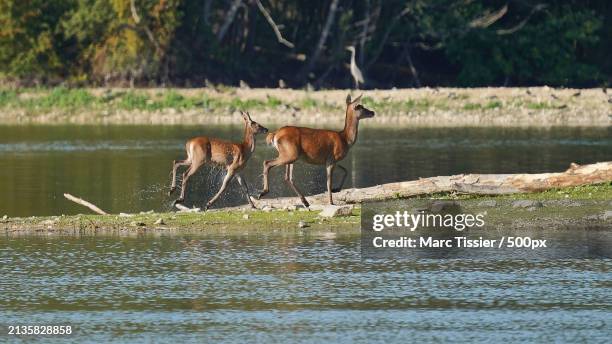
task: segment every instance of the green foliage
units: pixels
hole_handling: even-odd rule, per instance
[[[88,91],[84,89],[73,89],[62,87],[58,87],[47,91],[43,89],[20,89],[19,91],[11,90],[4,90],[0,91],[0,107],[10,107],[23,108],[29,110],[33,110],[37,109],[43,111],[47,111],[53,109],[71,110],[81,108],[86,108],[91,109],[102,103],[101,99],[93,95]]]
[[[483,200],[487,199],[510,200],[521,200],[525,199],[542,200],[558,200],[562,199],[581,200],[589,199],[590,200],[609,200],[612,195],[612,182],[608,182],[599,184],[576,186],[546,190],[541,192],[513,194],[494,196],[466,194],[446,193],[436,193],[428,195],[422,195],[414,198],[454,199],[474,199]]]
[[[503,104],[499,101],[490,101],[485,104],[475,103],[469,102],[465,104],[464,103],[463,109],[468,111],[473,110],[489,110],[499,108],[501,108]]]
[[[62,51],[64,42],[62,35],[58,30],[59,19],[69,6],[69,1],[55,1],[35,0],[29,1],[1,0],[0,5],[0,76],[40,80],[55,76],[68,61],[69,55]]]
[[[149,99],[146,95],[141,93],[127,92],[121,97],[118,103],[118,107],[123,109],[130,110],[143,109],[147,109],[149,104]]]
[[[429,108],[434,106],[433,101],[427,99],[413,100],[411,99],[406,101],[403,105],[405,109],[420,111],[429,109]]]
[[[97,114],[107,114],[114,111],[121,110],[146,112],[173,109],[180,111],[191,110],[203,110],[210,113],[223,114],[238,110],[278,112],[291,111],[301,111],[328,113],[342,113],[345,109],[345,102],[329,103],[319,96],[314,99],[307,91],[300,99],[293,96],[281,99],[272,96],[260,97],[256,92],[245,96],[237,97],[235,88],[225,88],[224,93],[208,89],[188,90],[173,88],[154,91],[149,89],[115,90],[110,89],[103,91],[98,89],[61,87],[51,88],[0,88],[0,112],[4,109],[18,109],[30,114],[37,115],[52,111],[71,113],[76,111]],[[527,94],[520,96],[515,95],[499,98],[480,97],[463,93],[458,94],[441,92],[413,99],[405,99],[390,97],[376,97],[362,96],[361,103],[365,106],[375,110],[379,116],[401,113],[410,114],[452,110],[458,113],[473,111],[486,112],[505,109],[512,111],[520,109],[540,111],[566,109],[568,105],[564,99],[536,101],[534,97]],[[588,103],[592,97],[584,96],[580,98],[571,98],[566,100],[576,105]]]
[[[39,99],[38,105],[45,108],[50,108],[55,106],[61,108],[75,108],[87,106],[95,102],[96,98],[90,94],[87,90],[81,89],[69,89],[62,87],[54,89],[47,95]]]
[[[268,96],[267,99],[266,106],[271,108],[276,107],[282,105],[282,101],[280,99],[273,97]]]
[[[12,90],[0,90],[0,107],[5,107],[14,103],[18,101],[18,95],[16,91]]]
[[[449,40],[446,53],[450,60],[461,67],[457,78],[461,86],[501,84],[508,81],[515,85],[544,84],[559,86],[569,84],[580,85],[601,80],[602,76],[597,65],[583,58],[582,52],[595,50],[599,41],[598,31],[602,25],[602,18],[589,8],[572,7],[568,5],[550,6],[547,10],[533,16],[529,24],[512,34],[503,35],[495,30],[475,30],[461,38]]]
[[[533,110],[540,110],[555,109],[558,107],[553,104],[548,102],[528,102],[523,105],[528,109]]]
[[[130,0],[0,0],[0,80],[28,85],[55,84],[83,85],[175,85],[198,86],[208,81],[235,85],[242,79],[255,86],[277,86],[280,78],[292,86],[302,87],[306,81],[316,86],[349,87],[351,79],[347,66],[349,56],[344,47],[351,44],[357,47],[357,61],[372,87],[414,86],[419,84],[472,86],[493,85],[523,85],[590,86],[612,83],[612,45],[612,9],[608,1],[542,0],[508,1],[418,0],[340,0],[319,59],[307,80],[298,79],[298,73],[310,59],[327,21],[330,1],[278,0],[261,0],[284,36],[296,46],[292,49],[279,43],[275,33],[254,2],[245,0],[233,17],[228,16],[230,2],[185,0],[135,0],[133,8]],[[480,19],[497,11],[507,4],[509,9],[499,19],[477,25]],[[144,99],[126,99],[126,106],[156,106],[142,103]],[[267,107],[282,105],[277,100],[268,98]],[[185,99],[172,98],[164,102],[182,104]],[[414,103],[405,106],[419,108],[431,105]],[[209,99],[199,99],[206,106],[214,106]],[[227,30],[221,38],[219,30],[227,24]],[[418,71],[418,80],[412,70]]]
[[[300,104],[301,109],[302,108],[307,109],[311,108],[315,108],[318,106],[318,102],[314,99],[310,98],[303,98]],[[364,98],[364,102],[365,104],[365,100]]]

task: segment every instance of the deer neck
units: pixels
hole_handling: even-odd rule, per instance
[[[249,153],[249,154],[254,152],[255,148],[256,141],[255,138],[255,134],[250,130],[248,126],[245,126],[244,138],[243,141],[242,145],[244,149],[244,151]]]
[[[354,113],[347,112],[345,122],[345,126],[342,132],[342,134],[349,146],[351,146],[355,143],[357,139],[358,129],[358,122],[359,122]]]

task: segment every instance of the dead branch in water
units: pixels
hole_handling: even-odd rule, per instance
[[[565,172],[553,173],[523,174],[465,174],[424,178],[418,180],[383,184],[359,189],[350,189],[342,190],[333,197],[337,200],[347,203],[361,203],[366,201],[402,198],[445,192],[451,193],[485,195],[520,194],[520,193],[539,192],[552,189],[603,183],[612,181],[612,161],[579,166],[573,162]],[[268,206],[278,208],[300,203],[298,197],[283,197],[285,198],[269,199],[259,201],[258,207]],[[326,204],[326,193],[308,197],[313,203]]]
[[[202,209],[198,208],[190,208],[183,205],[179,203],[176,203],[174,206],[178,209],[183,212],[198,212]]]
[[[91,203],[80,198],[74,196],[67,193],[64,193],[64,197],[67,199],[84,206],[97,213],[98,214],[103,215],[107,215],[107,213],[102,210],[95,205]]]

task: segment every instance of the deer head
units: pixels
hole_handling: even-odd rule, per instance
[[[252,120],[249,113],[244,111],[241,111],[241,115],[243,119],[245,122],[245,126],[249,132],[253,133],[255,135],[260,134],[264,134],[268,132],[268,129],[262,126],[258,123]]]
[[[367,108],[360,104],[360,102],[362,95],[359,96],[352,101],[349,93],[346,99],[347,110],[346,108],[347,115],[353,115],[357,120],[374,117],[375,116],[375,112],[371,110],[367,109]]]

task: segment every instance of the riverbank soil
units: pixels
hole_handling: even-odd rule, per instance
[[[344,104],[347,93],[363,94],[362,103],[377,113],[376,117],[368,120],[369,125],[401,125],[434,127],[445,126],[506,126],[511,127],[534,126],[542,127],[559,126],[612,126],[611,107],[612,98],[600,89],[558,89],[547,87],[525,88],[433,88],[353,91],[347,90],[330,90],[314,91],[279,89],[259,89],[219,87],[192,89],[130,89],[102,88],[4,89],[0,90],[0,124],[163,124],[172,125],[226,123],[240,123],[239,110],[247,110],[259,122],[268,124],[341,125],[344,119]]]

